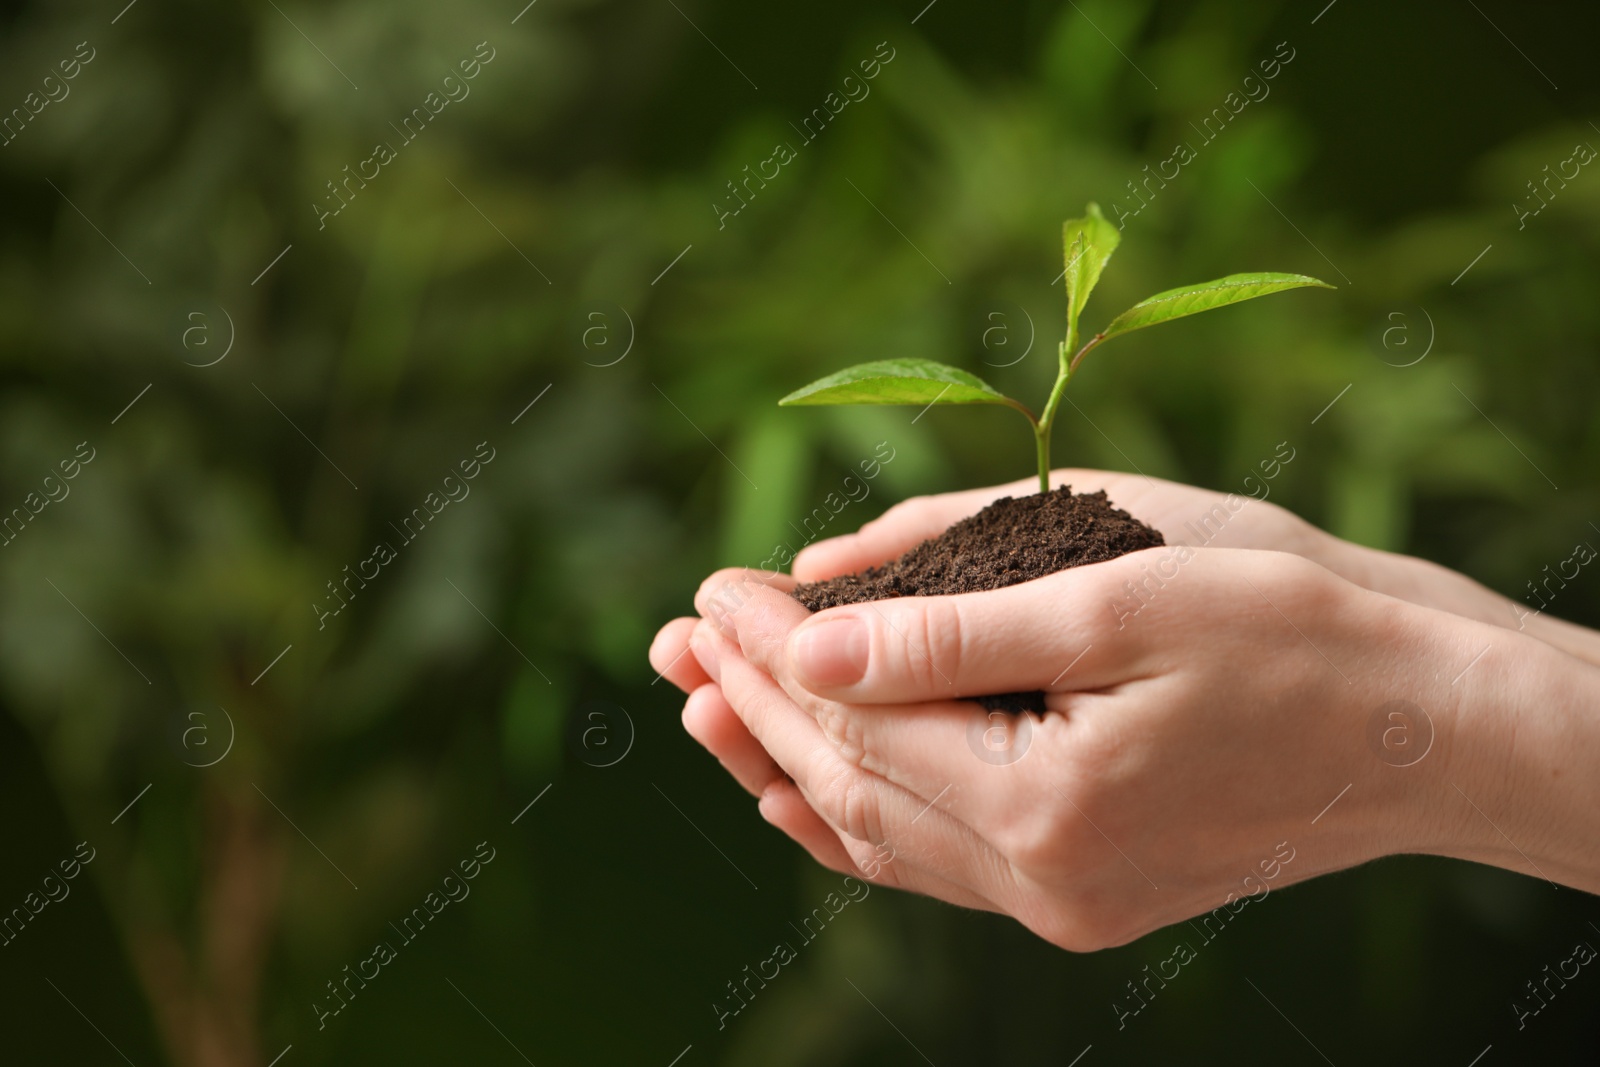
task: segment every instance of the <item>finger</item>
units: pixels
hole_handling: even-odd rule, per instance
[[[975,831],[984,840],[995,846],[1009,839],[1012,831],[1032,825],[1039,813],[1039,793],[1049,794],[1049,767],[1072,749],[1085,727],[1078,717],[1087,706],[1068,707],[1060,715],[988,711],[967,700],[895,705],[846,705],[829,701],[820,705],[815,716],[825,735],[837,745],[844,758],[924,799]],[[1071,694],[1060,699],[1073,701],[1109,699],[1098,694]]]
[[[827,869],[879,885],[897,886],[891,875],[896,854],[879,851],[858,840],[853,843],[868,851],[858,859],[845,845],[840,834],[816,813],[797,785],[782,778],[762,794],[762,817],[786,834]],[[954,884],[928,875],[928,885],[940,900],[987,912],[1004,912],[998,905]]]
[[[747,662],[732,643],[704,626],[696,631],[695,644],[708,646],[717,659],[723,693],[756,738],[800,788],[820,816],[852,841],[872,845],[888,842],[905,861],[896,875],[907,887],[930,893],[935,891],[922,876],[925,872],[986,898],[985,886],[1004,885],[999,857],[971,829],[925,799],[846,761],[822,734],[812,717],[787,697],[770,676]]]
[[[726,580],[718,580],[715,594],[707,599],[705,622],[729,640],[735,642],[746,659],[771,674],[783,665],[783,655],[789,633],[813,616],[809,610],[785,590],[730,573]],[[691,642],[698,656],[705,646],[695,642],[691,633]]]
[[[758,798],[773,782],[783,779],[783,772],[750,733],[726,700],[716,684],[709,683],[694,690],[685,705],[682,718],[686,731],[713,755],[745,789]]]
[[[658,674],[652,685],[664,678],[687,694],[704,685],[710,680],[698,663],[689,653],[689,638],[698,619],[685,617],[671,620],[659,630],[649,650],[649,661]]]
[[[875,849],[863,842],[851,842],[856,848],[865,850],[859,860],[844,843],[847,839],[818,816],[797,786],[785,779],[776,783],[761,797],[760,810],[763,818],[800,844],[822,865],[840,873],[879,885],[898,886],[893,870],[896,854]],[[960,887],[930,875],[924,875],[924,884],[928,893],[950,903],[979,910],[1004,913],[996,904]]]
[[[725,568],[715,572],[702,582],[694,598],[696,610],[704,618],[716,622],[740,610],[753,596],[764,590],[776,590],[783,593],[791,592],[796,584],[792,576],[747,568]]]
[[[805,848],[818,863],[837,872],[849,875],[859,875],[861,870],[837,833],[816,814],[793,783],[781,776],[760,795],[759,809],[763,818]]]
[[[1153,549],[993,591],[946,596],[914,597],[828,609],[789,628],[783,670],[813,694],[847,703],[899,704],[1021,691],[1102,688],[1135,678],[1143,662],[1149,627],[1126,627],[1126,620],[1143,606],[1133,581],[1148,579],[1152,566],[1179,565],[1160,553],[1192,552],[1180,545],[1176,550]],[[772,611],[745,610],[737,620],[741,644],[759,661],[771,661],[771,647],[751,648],[771,640],[763,627],[771,622]]]
[[[843,703],[817,696],[795,680],[786,651],[790,633],[812,616],[790,596],[766,589],[756,591],[737,611],[723,618],[736,635],[744,662],[769,674],[799,709],[810,715],[823,735],[846,761],[906,789],[925,803],[937,799],[940,806],[987,837],[990,829],[1002,826],[1016,789],[1018,775],[1005,776],[1009,764],[1024,754],[1040,724],[1038,718],[987,712],[972,702],[952,700],[885,704]],[[696,655],[704,657],[712,674],[722,671],[708,621],[692,638]],[[1045,728],[1053,732],[1064,723],[1056,721]]]
[[[716,684],[707,684],[697,689],[686,704],[683,721],[689,733],[716,757],[747,790],[759,797],[762,816],[798,842],[822,865],[847,874],[877,878],[884,857],[871,842],[854,840],[822,819],[740,720]],[[991,901],[954,884],[926,874],[924,888],[941,899],[964,906],[993,911],[1001,910]],[[875,709],[868,709],[874,714],[884,714]]]

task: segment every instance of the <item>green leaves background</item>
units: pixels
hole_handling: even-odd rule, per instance
[[[165,926],[186,954],[245,932],[245,908],[217,910],[221,856],[272,859],[236,885],[282,888],[252,970],[196,955],[208,993],[258,1020],[260,1040],[229,1067],[336,1065],[521,1061],[443,980],[447,975],[537,1064],[666,1063],[788,1067],[924,1064],[847,978],[938,1062],[1018,1065],[1107,1062],[1225,1062],[1246,1041],[1297,1042],[1243,981],[1254,980],[1339,1063],[1471,1063],[1514,988],[1569,949],[1590,902],[1517,875],[1410,857],[1374,863],[1254,905],[1139,1022],[1118,1034],[1109,1000],[1173,947],[1165,932],[1090,958],[1053,951],[1007,921],[875,890],[722,1032],[708,1002],[838,884],[763,823],[750,800],[687,736],[641,650],[715,566],[762,561],[819,507],[844,532],[906,496],[1018,478],[1033,462],[1010,413],[893,407],[782,410],[773,401],[855,359],[932,359],[1033,399],[1053,374],[1065,300],[1055,222],[1114,199],[1285,38],[1301,57],[1136,218],[1097,287],[1087,329],[1165,285],[1253,265],[1338,276],[1254,188],[1282,207],[1355,284],[1126,337],[1074,387],[1056,428],[1058,458],[1236,490],[1282,439],[1299,449],[1270,498],[1363,544],[1424,553],[1515,596],[1597,522],[1600,181],[1576,181],[1520,234],[1507,200],[1592,131],[1578,115],[1600,112],[1584,4],[1486,9],[1562,86],[1554,95],[1468,7],[1334,5],[1249,0],[933,6],[775,5],[676,4],[761,86],[753,91],[671,5],[541,1],[453,0],[154,4],[22,5],[0,34],[0,92],[10,108],[83,39],[100,55],[0,156],[9,219],[0,255],[0,477],[11,508],[85,438],[99,457],[0,557],[0,810],[11,813],[0,895],[12,907],[81,839],[101,850],[71,894],[3,952],[0,1016],[17,1063],[120,1063],[49,978],[136,1064],[180,1064],[158,1021],[174,1001],[132,963],[138,933]],[[308,1002],[475,842],[488,837],[501,855],[440,930],[320,1034]],[[308,601],[483,438],[500,456],[402,562],[319,634]],[[485,37],[500,53],[472,90],[319,235],[309,202]],[[898,51],[873,86],[720,232],[710,204],[884,40]],[[1517,1038],[1516,1059],[1572,1063],[1593,1048],[1583,1012],[1555,1005]],[[187,712],[222,705],[241,729],[232,756],[205,773],[179,762]],[[179,339],[203,311],[221,343],[224,307],[240,328],[232,355],[205,371]],[[601,770],[580,741],[601,708],[619,745],[623,708],[637,730],[627,759]],[[825,502],[882,440],[896,459],[835,515]],[[362,886],[355,893],[253,790],[254,781]],[[250,387],[255,383],[362,486],[356,493]],[[1588,569],[1554,609],[1600,623]],[[661,796],[664,792],[762,888],[752,891]],[[44,579],[48,578],[151,678],[149,687]],[[1463,394],[1562,487],[1554,493]],[[996,1008],[997,989],[1052,1010]],[[1011,345],[985,349],[983,332],[1004,323]],[[361,84],[353,91],[295,26]]]

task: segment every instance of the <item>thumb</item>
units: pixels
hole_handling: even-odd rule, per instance
[[[828,609],[801,623],[788,637],[785,650],[789,671],[798,683],[816,695],[843,702],[884,704],[917,702],[1032,690],[1101,688],[1125,680],[1141,645],[1133,629],[1123,629],[1113,599],[1119,569],[1104,564],[1081,568],[1000,590],[938,597],[915,597]]]

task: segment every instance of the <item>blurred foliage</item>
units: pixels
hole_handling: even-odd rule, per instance
[[[105,1061],[107,1040],[137,1064],[294,1064],[486,1062],[651,1063],[804,1064],[922,1063],[896,1027],[939,1063],[1065,1064],[1092,1042],[1094,1062],[1214,1062],[1247,1043],[1303,1063],[1312,1052],[1245,983],[1252,979],[1336,1062],[1467,1062],[1491,1041],[1521,1062],[1568,1062],[1597,1038],[1573,997],[1516,1033],[1508,1003],[1582,932],[1586,900],[1509,873],[1400,858],[1298,887],[1240,924],[1122,1034],[1109,1007],[1127,979],[1170,951],[1167,933],[1095,957],[1068,957],[998,918],[876,892],[722,1032],[708,1004],[832,886],[676,726],[677,699],[645,664],[647,641],[714,565],[760,562],[879,440],[897,457],[829,534],[852,528],[903,496],[1027,476],[1032,458],[1008,411],[776,411],[778,396],[850,360],[916,355],[965,366],[1026,397],[1047,387],[1061,318],[1059,222],[1093,198],[1109,208],[1284,40],[1296,58],[1128,224],[1119,261],[1085,316],[1090,327],[1149,291],[1239,269],[1303,270],[1343,286],[1194,320],[1095,356],[1057,428],[1055,458],[1233,489],[1280,440],[1298,449],[1273,498],[1344,536],[1456,566],[1508,594],[1596,533],[1600,178],[1585,171],[1521,229],[1511,205],[1578,141],[1598,142],[1591,5],[1484,6],[1538,68],[1473,10],[1450,5],[1116,2],[777,7],[552,0],[298,4],[104,3],[16,4],[0,17],[0,108],[19,107],[84,40],[95,57],[0,150],[8,222],[0,246],[0,507],[19,507],[83,440],[96,457],[0,551],[0,697],[8,712],[2,788],[12,840],[0,905],[18,903],[80,839],[99,850],[70,899],[49,907],[5,951],[7,1046],[19,1060]],[[462,901],[319,1031],[313,1001],[484,839],[499,851]],[[411,545],[392,529],[485,440],[496,457]],[[482,41],[495,57],[408,145],[393,131]],[[882,41],[895,57],[812,142],[796,128]],[[313,605],[386,539],[399,553],[325,628]],[[382,140],[398,152],[322,229],[313,206]],[[782,142],[797,156],[719,228],[717,202]],[[1587,573],[1555,610],[1600,624]]]

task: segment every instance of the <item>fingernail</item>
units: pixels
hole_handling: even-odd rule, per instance
[[[713,642],[696,634],[691,639],[691,650],[703,669],[714,681],[720,684],[720,667],[718,657]]]
[[[705,618],[726,638],[731,641],[738,642],[738,637],[737,631],[730,621],[728,609],[714,601],[708,608]]]
[[[803,684],[827,687],[847,686],[860,681],[866,673],[869,653],[869,636],[866,626],[856,617],[844,617],[819,622],[801,629],[794,639],[793,655],[796,669]]]
[[[776,825],[768,811],[768,799],[772,795],[773,783],[769,783],[762,790],[758,798],[758,811],[763,820],[768,822],[769,824]]]

